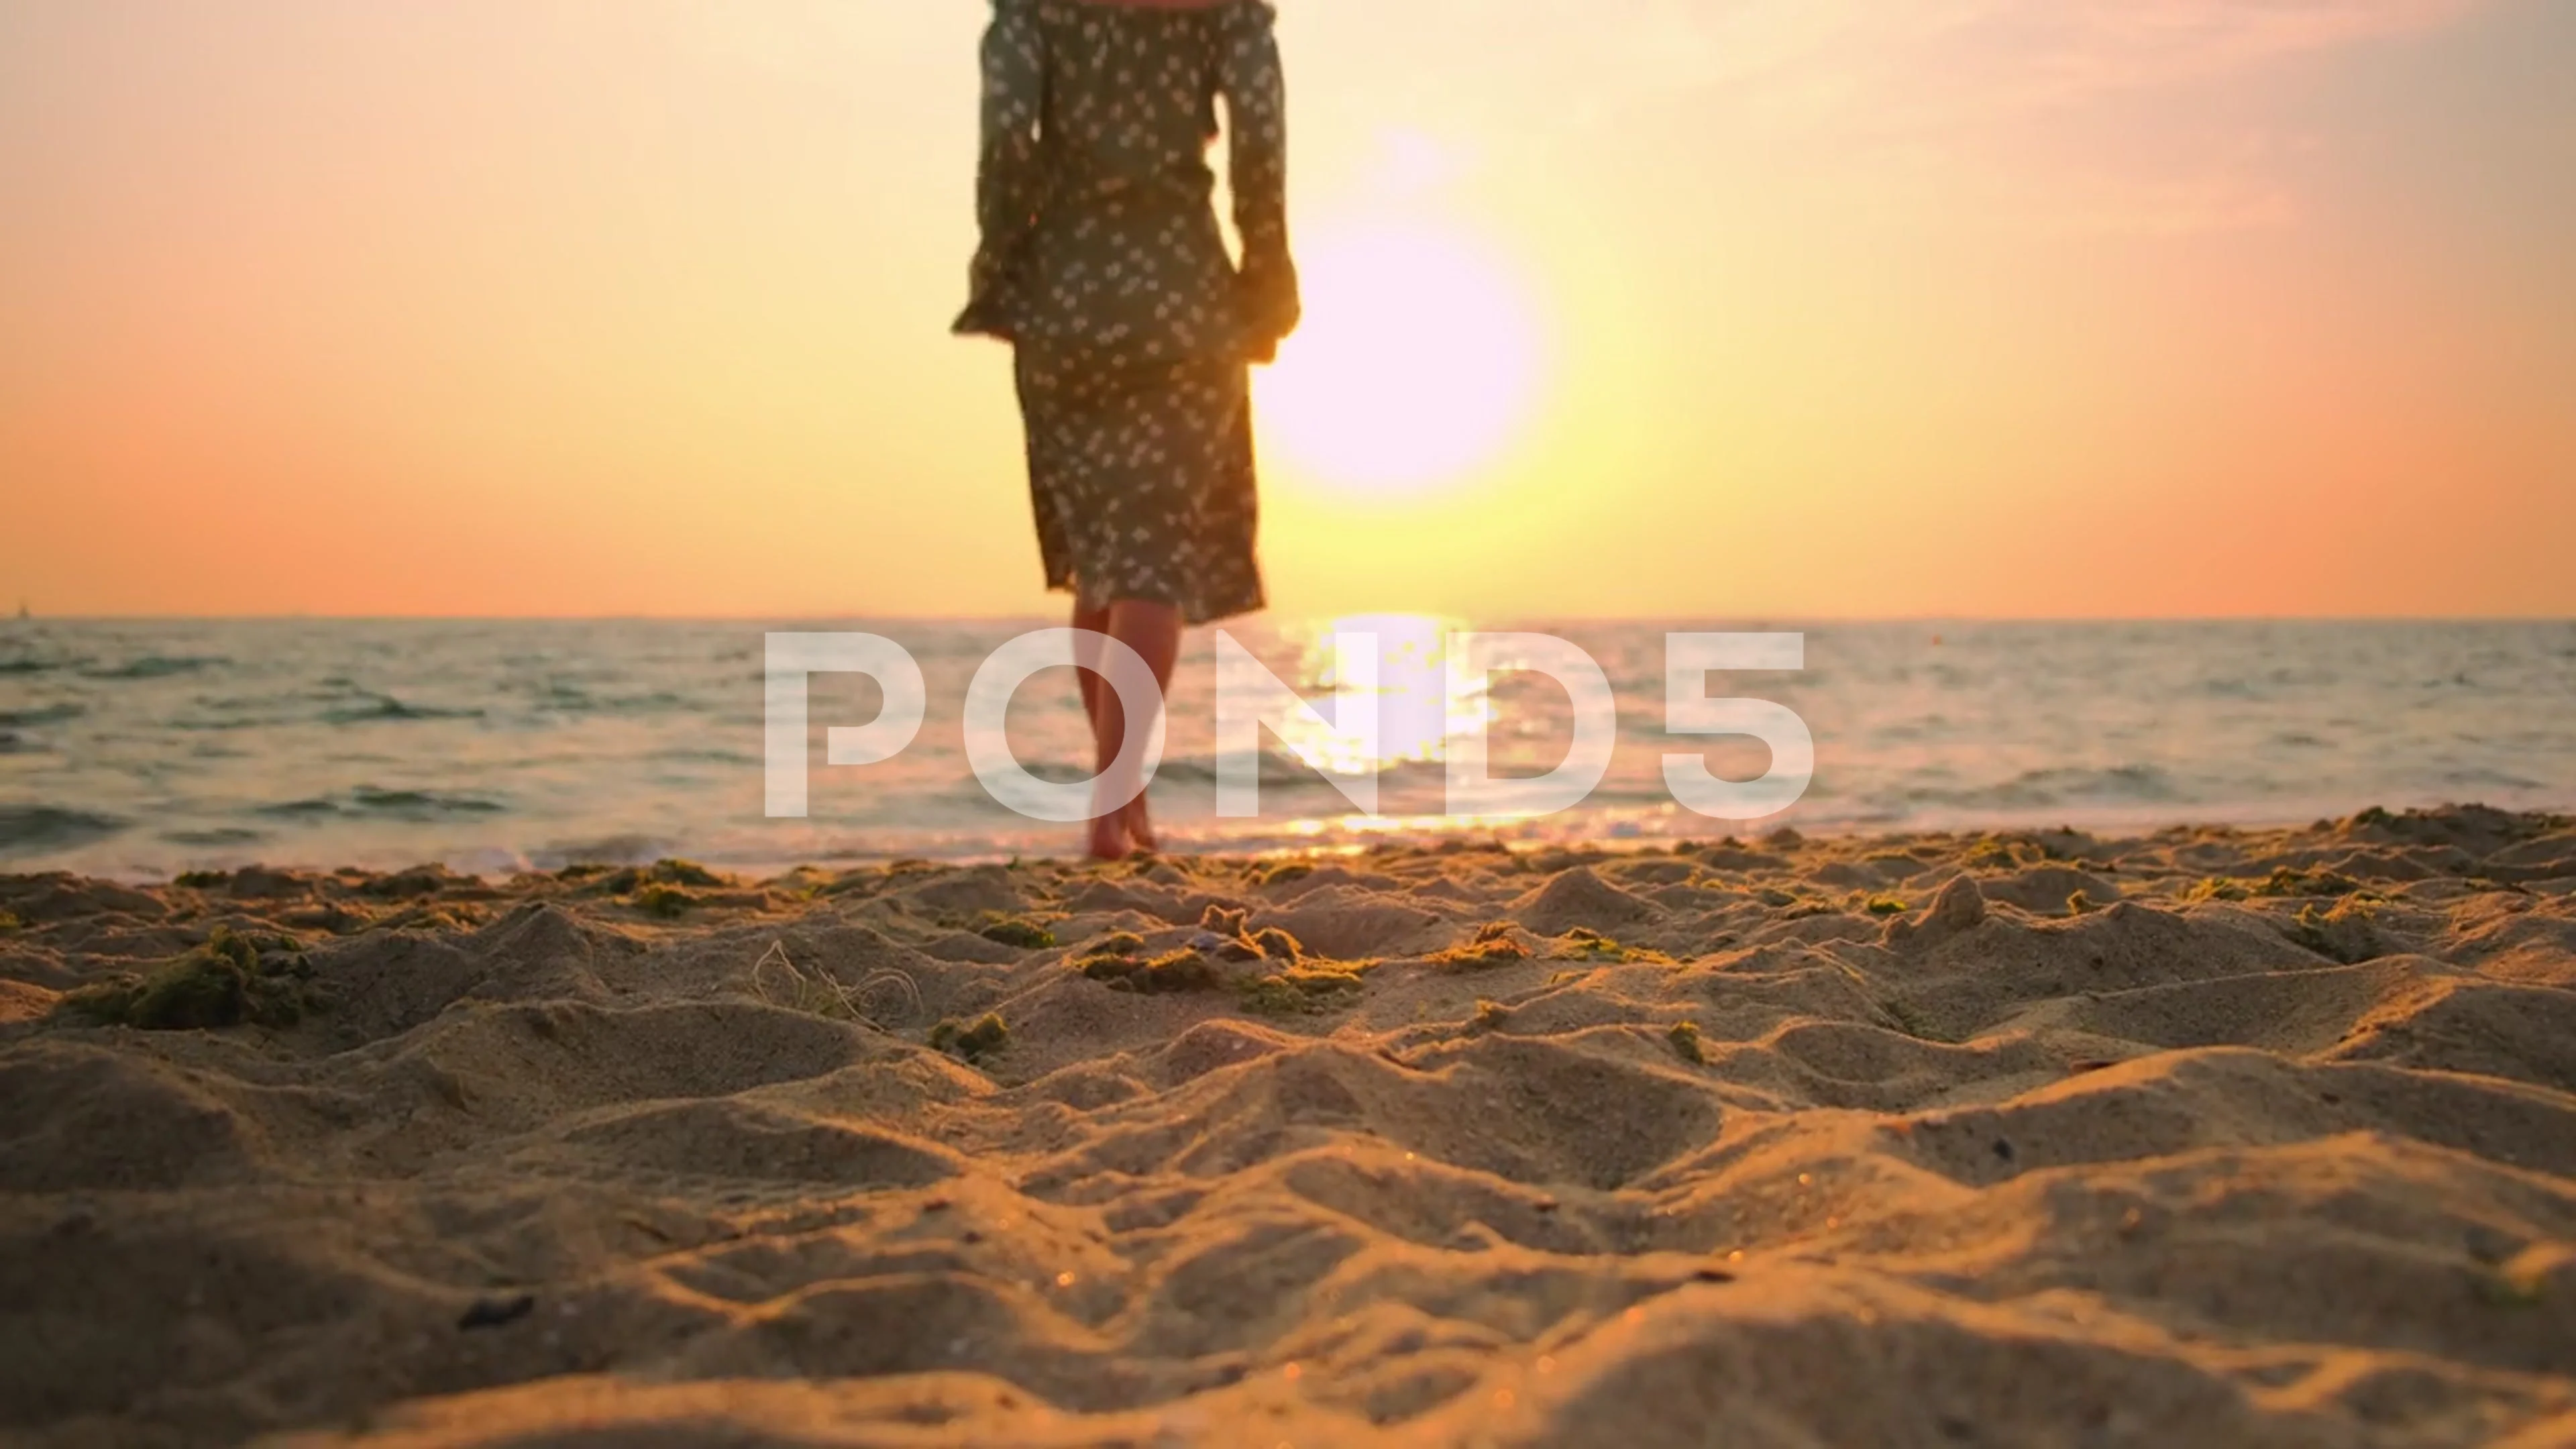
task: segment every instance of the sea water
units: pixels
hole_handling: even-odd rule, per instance
[[[1365,818],[1287,743],[1266,735],[1258,818],[1216,818],[1212,641],[1195,631],[1186,645],[1152,804],[1171,849],[1279,850],[1464,832],[1523,840],[1707,838],[1790,824],[1806,832],[2300,822],[2359,809],[2479,801],[2509,808],[2576,809],[2576,623],[1798,623],[1714,621],[1498,625],[1400,615],[1240,624],[1229,631],[1307,698],[1329,704],[1336,626],[1380,636],[1381,758],[1327,764],[1380,772],[1379,815]],[[243,865],[392,868],[432,861],[483,873],[684,856],[743,872],[901,857],[968,859],[1069,853],[1078,837],[996,805],[967,764],[960,719],[968,681],[989,651],[1037,623],[139,621],[0,622],[0,870],[64,869],[135,879]],[[1489,694],[1460,699],[1442,667],[1443,639],[1467,627],[1526,629],[1570,639],[1600,662],[1619,702],[1617,743],[1608,776],[1581,807],[1542,819],[1445,818],[1444,744],[1453,718],[1487,720],[1497,774],[1538,775],[1564,759],[1572,733],[1566,694],[1542,675],[1502,674]],[[1676,805],[1662,782],[1666,755],[1697,754],[1728,778],[1760,777],[1772,762],[1759,742],[1666,735],[1665,636],[1673,631],[1803,631],[1804,670],[1714,677],[1712,693],[1769,699],[1797,711],[1817,744],[1813,784],[1786,814],[1751,826],[1706,820]],[[874,631],[910,649],[929,683],[929,715],[913,747],[884,765],[836,769],[822,764],[821,729],[874,718],[876,687],[858,676],[815,679],[810,816],[764,817],[763,640],[769,629]],[[1069,669],[1031,678],[1008,717],[1015,752],[1035,774],[1059,780],[1088,775],[1089,743]]]

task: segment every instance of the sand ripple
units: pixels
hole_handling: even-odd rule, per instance
[[[0,878],[0,1436],[61,1445],[357,1439],[388,1444],[2558,1444],[2576,1442],[2576,823],[2468,808],[2263,832],[1732,841],[1638,854],[1407,848],[1325,861],[1171,860],[1134,867],[907,867],[734,883],[682,866],[521,879],[246,872],[143,891],[58,876]]]

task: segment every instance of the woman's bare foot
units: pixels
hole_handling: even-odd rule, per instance
[[[1159,852],[1159,842],[1151,825],[1147,796],[1140,794],[1121,812],[1126,834],[1134,851],[1151,854]]]
[[[1134,851],[1127,824],[1125,810],[1111,812],[1089,822],[1087,854],[1093,861],[1114,862],[1127,859]]]

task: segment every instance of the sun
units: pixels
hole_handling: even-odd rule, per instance
[[[1528,427],[1541,388],[1544,348],[1526,288],[1508,266],[1469,233],[1431,224],[1407,223],[1344,229],[1299,248],[1306,320],[1255,383],[1260,425],[1292,465],[1327,485],[1373,496],[1420,494],[1464,483],[1508,453]]]

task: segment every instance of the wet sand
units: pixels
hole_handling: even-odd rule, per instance
[[[1990,1444],[2408,1445],[2576,1443],[2576,822],[2466,808],[2282,830],[1745,840],[1633,853],[1410,848],[1326,859],[870,869],[737,883],[682,866],[527,878],[244,872],[145,890],[57,876],[0,880],[0,1438],[46,1444],[196,1444],[268,1437],[391,1444],[1661,1445]]]

